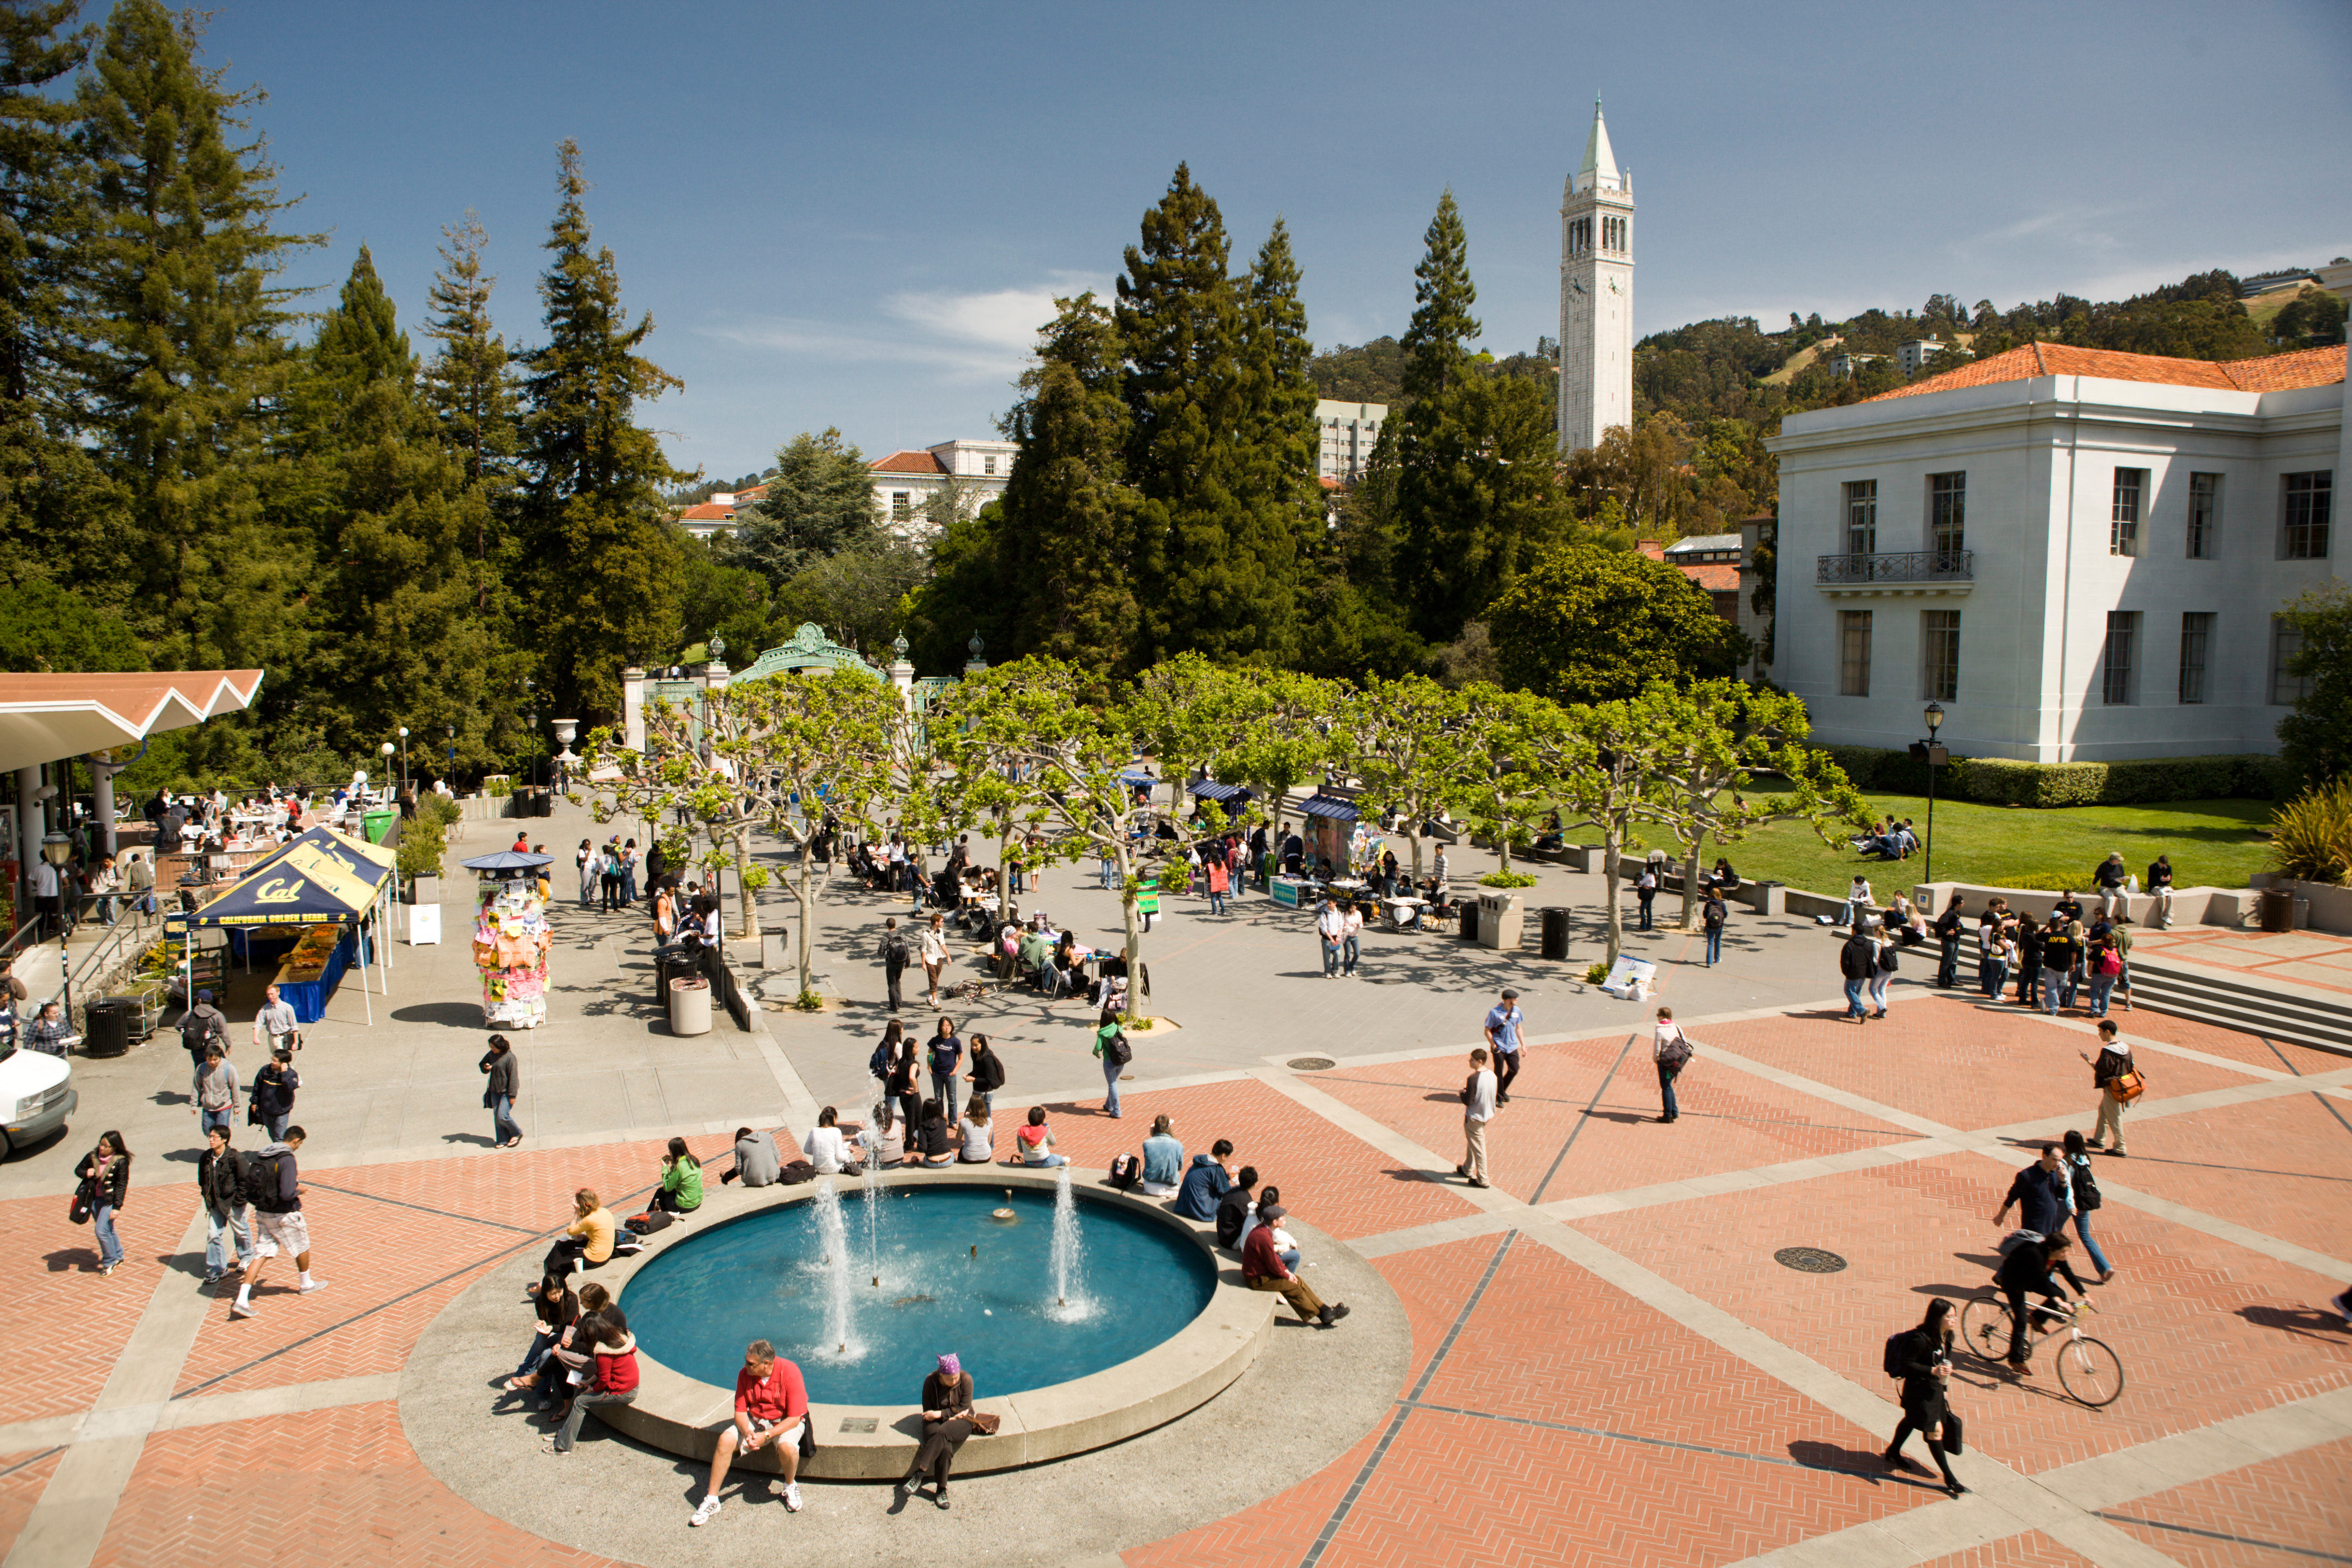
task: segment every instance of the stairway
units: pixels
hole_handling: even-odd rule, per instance
[[[2151,957],[2133,959],[2134,1006],[2336,1054],[2352,1057],[2352,996],[2336,996],[2309,988],[2228,977],[2216,970]]]

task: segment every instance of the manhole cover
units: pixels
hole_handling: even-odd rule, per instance
[[[1316,1057],[1307,1057],[1289,1060],[1287,1065],[1291,1069],[1300,1071],[1317,1071],[1333,1068],[1337,1063],[1332,1059]]]
[[[1774,1255],[1776,1261],[1788,1268],[1801,1272],[1825,1274],[1840,1271],[1847,1268],[1847,1260],[1840,1255],[1822,1249],[1807,1247],[1780,1248]]]

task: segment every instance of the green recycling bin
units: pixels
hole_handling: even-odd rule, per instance
[[[362,818],[364,836],[369,843],[381,845],[385,841],[396,814],[391,808],[374,808],[365,812]]]

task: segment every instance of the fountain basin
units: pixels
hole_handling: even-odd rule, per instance
[[[921,1436],[916,1393],[938,1350],[956,1349],[976,1376],[979,1408],[1001,1418],[997,1436],[972,1437],[958,1458],[959,1472],[1028,1466],[1123,1440],[1184,1414],[1219,1393],[1252,1363],[1272,1326],[1276,1295],[1249,1290],[1214,1251],[1213,1230],[1101,1185],[1102,1172],[1071,1173],[1087,1230],[1092,1308],[1053,1319],[1042,1259],[1056,1180],[1054,1172],[971,1166],[880,1174],[887,1229],[927,1239],[919,1268],[943,1274],[973,1269],[966,1248],[979,1245],[985,1265],[974,1284],[922,1291],[908,1262],[877,1291],[862,1274],[854,1284],[887,1302],[860,1302],[854,1322],[873,1325],[848,1357],[817,1355],[811,1332],[823,1333],[825,1284],[806,1248],[819,1245],[818,1188],[833,1184],[855,1258],[864,1258],[862,1183],[847,1176],[757,1190],[716,1185],[689,1226],[660,1233],[642,1256],[593,1271],[622,1304],[640,1342],[641,1390],[635,1404],[599,1414],[637,1440],[693,1459],[706,1458],[732,1410],[732,1377],[745,1342],[765,1336],[803,1368],[818,1449],[803,1472],[818,1479],[898,1479]],[[1009,1227],[989,1217],[1011,1188],[1019,1222]],[[765,1452],[737,1463],[773,1468]]]

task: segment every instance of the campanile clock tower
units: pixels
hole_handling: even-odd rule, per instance
[[[1581,165],[1568,178],[1563,200],[1559,347],[1559,444],[1563,456],[1597,446],[1606,429],[1633,424],[1631,307],[1633,282],[1632,226],[1634,209],[1629,177],[1616,164],[1598,100]]]

